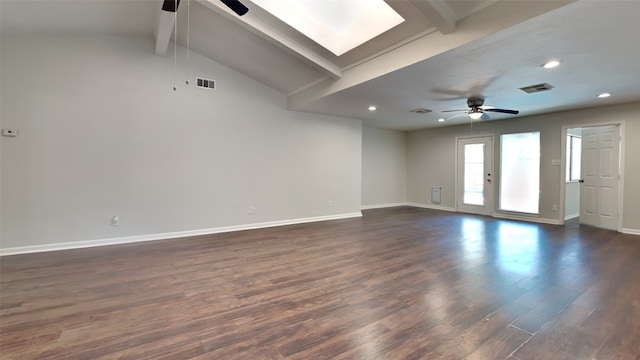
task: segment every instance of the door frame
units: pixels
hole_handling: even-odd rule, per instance
[[[455,208],[456,212],[460,212],[458,205],[459,204],[458,200],[459,196],[458,191],[458,183],[460,175],[458,169],[459,167],[458,160],[459,162],[458,145],[459,140],[477,139],[484,138],[491,138],[491,149],[489,150],[491,154],[491,168],[489,169],[491,174],[491,198],[488,203],[489,207],[487,216],[491,216],[495,211],[495,190],[496,190],[494,178],[495,179],[495,141],[494,134],[471,134],[473,135],[461,136],[455,137],[455,146],[454,144],[455,152],[455,159],[454,194]],[[485,206],[488,204],[485,201]]]
[[[616,231],[622,232],[624,189],[624,167],[625,161],[624,157],[625,139],[625,120],[589,123],[580,123],[569,125],[563,125],[561,132],[561,148],[560,191],[560,195],[558,213],[558,220],[560,225],[565,225],[564,215],[565,209],[566,170],[566,144],[567,130],[571,128],[584,128],[606,126],[619,126],[619,133],[620,137],[619,148],[619,162],[618,171],[620,176],[618,191],[618,207],[617,211],[618,217],[617,222]]]

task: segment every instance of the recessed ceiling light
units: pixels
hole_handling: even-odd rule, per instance
[[[372,105],[373,106],[369,106],[368,110],[371,111],[376,111],[377,109],[377,107]]]
[[[440,118],[439,117],[438,122],[443,122],[446,120],[444,118]]]
[[[599,98],[607,98],[611,96],[611,95],[612,94],[608,93],[604,92],[606,93],[601,93],[598,95],[596,96]]]
[[[561,63],[561,61],[559,60],[550,60],[542,65],[543,68],[548,69],[554,68],[560,65]]]

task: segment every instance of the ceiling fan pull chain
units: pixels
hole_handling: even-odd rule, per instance
[[[185,83],[189,86],[189,70],[190,62],[189,64],[190,50],[190,0],[187,0],[187,36],[186,57],[186,79]]]
[[[174,0],[174,54],[174,83],[173,90],[176,91],[177,89],[177,24],[177,16],[178,4],[178,0]]]

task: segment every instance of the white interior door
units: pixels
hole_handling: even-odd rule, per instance
[[[489,215],[493,213],[493,185],[492,181],[493,169],[493,142],[492,137],[479,137],[475,138],[462,138],[457,140],[457,185],[456,183],[457,202],[456,206],[458,211],[478,214]]]
[[[619,125],[583,128],[582,137],[582,146],[580,206],[580,223],[607,229],[617,229],[618,223],[619,162],[620,130]]]

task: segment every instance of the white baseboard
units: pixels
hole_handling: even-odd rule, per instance
[[[61,243],[8,248],[0,249],[0,256],[53,251],[83,248],[122,244],[170,239],[229,232],[273,227],[305,223],[360,217],[363,216],[361,212],[304,218],[267,222],[230,226],[204,229],[162,233],[112,238]]]
[[[454,208],[437,205],[430,204],[412,203],[410,202],[406,205],[414,207],[430,209],[437,210],[453,212],[454,212],[458,211]]]
[[[384,204],[368,205],[362,205],[361,208],[363,210],[373,209],[386,208],[393,207],[406,206],[409,204],[406,202],[401,202],[399,203],[388,203]]]
[[[640,229],[635,229],[623,228],[621,232],[625,234],[636,235],[640,235]]]
[[[492,217],[511,220],[515,220],[529,222],[534,222],[538,223],[556,225],[560,225],[560,221],[557,219],[542,218],[533,216],[522,216],[513,214],[499,213],[492,213]]]
[[[552,219],[535,217],[521,216],[513,214],[499,213],[494,213],[490,216],[497,218],[539,223],[556,225],[560,225],[560,221],[556,219]],[[455,208],[429,204],[411,203],[411,202],[406,205],[410,206],[438,210],[453,212],[458,212]]]

